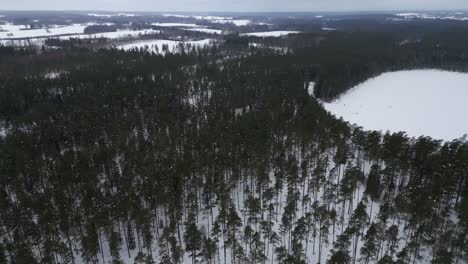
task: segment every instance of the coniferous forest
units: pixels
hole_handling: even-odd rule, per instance
[[[426,137],[410,138],[403,132],[367,131],[336,118],[323,109],[320,102],[331,100],[355,85],[382,72],[404,69],[433,68],[468,72],[468,37],[465,27],[454,27],[449,31],[420,22],[409,25],[351,25],[349,30],[321,33],[305,33],[283,38],[260,38],[231,35],[222,36],[217,44],[201,48],[181,45],[180,52],[161,54],[142,49],[129,51],[89,46],[81,40],[71,41],[50,40],[57,49],[25,47],[21,48],[0,46],[0,263],[93,263],[168,263],[357,264],[467,263],[468,259],[468,144],[467,137],[449,142]],[[249,47],[252,39],[264,45],[283,49]],[[308,90],[310,81],[316,83],[313,95]]]

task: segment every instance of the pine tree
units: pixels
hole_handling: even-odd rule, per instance
[[[185,245],[186,251],[191,252],[192,262],[192,263],[196,263],[196,256],[198,255],[197,252],[201,250],[203,241],[202,235],[198,228],[197,227],[194,216],[191,216],[186,224],[186,228],[185,235],[184,237],[186,246]]]
[[[371,223],[371,224],[365,235],[362,248],[361,249],[361,260],[360,260],[362,263],[367,264],[371,261],[377,256],[378,252],[378,233],[377,226],[375,223]]]

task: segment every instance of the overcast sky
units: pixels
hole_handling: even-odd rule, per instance
[[[222,11],[230,12],[243,11],[299,11],[303,12],[326,11],[358,11],[411,10],[468,10],[468,0],[0,0],[0,10],[97,10],[120,11]]]

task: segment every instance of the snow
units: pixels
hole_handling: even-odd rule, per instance
[[[457,12],[452,15],[448,15],[444,12],[440,13],[429,13],[431,14],[425,13],[417,13],[412,12],[408,13],[401,13],[395,14],[396,16],[405,18],[406,19],[433,19],[450,20],[467,21],[468,19],[463,13]]]
[[[194,16],[195,19],[200,20],[231,20],[234,18],[232,17],[228,17],[212,16]]]
[[[256,26],[257,25],[272,26],[274,24],[263,22],[255,22]]]
[[[206,33],[211,34],[221,34],[222,32],[222,30],[216,29],[200,28],[181,28],[188,31],[193,31]]]
[[[169,17],[184,18],[190,18],[191,16],[182,15],[174,14],[163,14],[161,15],[165,17]]]
[[[161,32],[158,30],[145,29],[147,30],[121,30],[114,32],[109,32],[93,34],[72,35],[68,36],[63,36],[59,38],[61,39],[65,39],[78,38],[82,39],[91,38],[104,38],[115,39],[127,37],[135,37],[141,35],[153,34],[157,34]]]
[[[147,30],[135,30],[137,31],[129,30],[121,30],[114,32],[109,32],[93,34],[65,34],[42,36],[28,38],[15,40],[1,39],[0,37],[0,44],[11,46],[17,46],[40,45],[44,45],[46,39],[51,38],[57,38],[61,40],[68,40],[76,38],[81,39],[104,38],[112,39],[116,39],[130,37],[137,37],[141,35],[154,34],[160,33],[161,32],[158,30],[145,29]]]
[[[233,17],[229,17],[213,16],[207,16],[193,15],[195,16],[189,15],[171,14],[162,14],[162,16],[167,17],[186,18],[193,18],[199,20],[228,20],[233,19]]]
[[[322,26],[322,30],[325,31],[336,31],[336,29],[335,28],[323,27]]]
[[[110,14],[103,14],[95,13],[91,13],[87,15],[89,16],[96,17],[100,17],[109,18],[118,16],[121,17],[134,17],[138,15],[134,14],[126,13]]]
[[[83,24],[61,25],[55,25],[47,28],[37,29],[27,29],[27,27],[23,25],[16,25],[8,24],[0,26],[0,29],[5,30],[0,32],[0,39],[21,38],[27,38],[42,37],[62,35],[71,34],[80,34],[84,33],[84,29],[90,24]]]
[[[48,72],[43,76],[47,79],[56,79],[60,77],[60,75],[64,72],[58,71],[50,71],[52,72]]]
[[[227,24],[233,24],[237,26],[246,26],[250,24],[252,22],[249,20],[240,19],[238,20],[222,19],[220,20],[215,20],[211,21],[212,23]]]
[[[388,130],[392,132],[406,131],[409,136],[419,137],[423,135],[444,140],[451,140],[459,138],[468,133],[468,122],[464,121],[468,112],[468,105],[465,100],[468,96],[468,74],[435,70],[414,70],[385,73],[375,78],[369,80],[357,86],[333,102],[323,104],[328,111],[345,120],[371,130]]]
[[[120,16],[131,17],[135,17],[139,15],[128,13],[119,13],[116,15]]]
[[[396,14],[396,16],[408,17],[409,16],[419,16],[419,14],[417,13],[398,13],[400,14]]]
[[[315,97],[314,92],[316,83],[314,82],[310,82],[308,85],[308,86],[307,90],[309,95],[313,97]]]
[[[194,41],[188,41],[182,42],[170,40],[153,40],[143,41],[122,45],[118,46],[117,48],[129,51],[127,50],[139,49],[148,47],[148,50],[156,52],[156,47],[158,48],[159,52],[162,52],[163,45],[167,45],[169,49],[169,52],[176,52],[179,45],[179,44],[183,43],[187,45],[188,43],[192,46],[197,46],[202,47],[206,45],[210,45],[211,44],[213,40],[211,39],[202,39],[204,40]]]
[[[0,124],[0,138],[5,138],[7,135],[7,129]]]
[[[291,34],[297,34],[302,32],[296,31],[270,31],[268,32],[256,32],[241,34],[241,36],[248,36],[267,37],[276,37],[285,36]]]
[[[226,24],[231,23],[237,26],[244,26],[248,25],[253,22],[251,20],[243,19],[235,19],[232,17],[212,16],[189,15],[172,14],[163,14],[164,17],[188,18],[193,18],[199,20],[205,20],[209,21],[213,23]]]
[[[199,28],[203,27],[203,26],[195,24],[189,23],[152,23],[152,25],[162,27],[188,27]]]

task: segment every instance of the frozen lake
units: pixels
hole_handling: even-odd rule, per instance
[[[418,137],[423,135],[432,137],[436,139],[451,140],[459,138],[468,133],[468,74],[435,70],[413,70],[386,73],[365,82],[355,87],[333,102],[323,104],[326,109],[338,117],[369,130],[376,130],[396,132],[405,131],[409,136]]]

